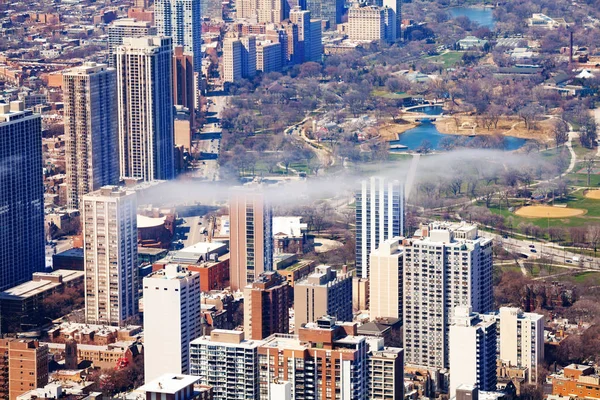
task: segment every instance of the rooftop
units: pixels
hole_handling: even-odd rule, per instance
[[[65,283],[77,279],[83,279],[84,273],[83,271],[66,270],[58,270],[48,273],[36,273],[36,275],[39,279],[29,281],[0,293],[0,299],[28,298],[60,286],[62,283],[57,281],[57,278],[62,277],[62,282]],[[47,279],[43,278],[47,275]]]
[[[140,387],[136,390],[147,392],[157,393],[174,394],[188,386],[195,384],[200,378],[196,376],[184,375],[168,373],[163,375]]]
[[[166,216],[156,218],[150,217],[143,215],[139,215],[138,213],[137,218],[137,223],[138,229],[141,228],[147,228],[158,227],[164,224],[166,217]]]
[[[72,248],[56,254],[55,255],[55,256],[66,257],[79,258],[83,258],[84,254],[84,252],[83,248]]]

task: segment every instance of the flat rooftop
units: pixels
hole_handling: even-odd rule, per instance
[[[83,258],[84,256],[84,249],[82,248],[72,248],[56,254],[54,256],[66,257],[73,258]]]
[[[67,283],[76,279],[83,279],[84,275],[84,271],[64,270],[57,270],[52,272],[43,274],[44,273],[36,273],[40,280],[32,280],[6,290],[0,294],[0,299],[5,299],[28,298],[53,289],[65,283]],[[62,275],[62,283],[44,279],[44,275],[46,275],[50,278],[54,278]]]
[[[136,389],[139,391],[161,393],[170,394],[174,394],[188,386],[195,384],[199,379],[199,377],[195,376],[176,374],[169,373],[163,375],[156,379]]]

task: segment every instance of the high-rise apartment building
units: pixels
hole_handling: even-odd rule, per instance
[[[384,178],[378,177],[372,177],[368,180],[362,181],[360,190],[355,193],[356,213],[356,266],[357,276],[364,278],[369,278],[369,256],[371,252],[378,248],[381,242],[404,234],[404,201],[403,186],[397,181],[388,181]]]
[[[139,38],[123,38],[123,45],[116,48],[117,64],[118,111],[119,128],[120,172],[122,177],[138,178],[146,181],[170,179],[174,177],[174,127],[172,61],[173,52],[170,38],[160,37],[143,37]]]
[[[259,0],[238,0],[236,3],[236,15],[237,19],[257,19],[257,12],[259,5]]]
[[[289,308],[292,303],[292,294],[290,286],[285,278],[274,271],[268,271],[259,275],[258,279],[244,288],[244,328],[245,336],[250,339],[261,340],[275,333],[289,333]]]
[[[367,386],[369,390],[369,394],[368,399],[375,400],[404,400],[404,352],[402,348],[388,347],[383,347],[383,339],[376,341],[371,340],[369,344],[368,363]]]
[[[64,124],[66,143],[67,200],[69,207],[79,209],[82,196],[103,186],[117,184],[119,180],[118,143],[117,104],[116,71],[106,65],[88,62],[63,73]]]
[[[432,223],[421,228],[420,237],[405,243],[403,268],[404,280],[404,310],[403,308],[405,354],[407,363],[423,367],[440,369],[449,367],[449,330],[455,306],[470,306],[474,312],[482,313],[492,311],[493,303],[492,270],[492,240],[478,237],[477,226],[462,224]]]
[[[189,115],[190,127],[193,128],[195,124],[195,107],[196,89],[193,66],[193,55],[185,52],[183,46],[174,46],[173,65],[173,96],[174,104],[180,106],[185,107],[188,111]]]
[[[256,63],[256,36],[245,36],[239,39],[242,45],[242,52],[242,78],[251,78],[255,76],[257,68]]]
[[[296,55],[295,53],[295,58],[299,64],[308,60],[309,62],[311,45],[311,15],[309,10],[302,10],[300,6],[296,6],[290,11],[289,16],[291,22],[297,26],[298,36],[298,50]]]
[[[172,37],[173,44],[183,46],[185,51],[193,56],[194,72],[200,73],[202,64],[201,41],[201,25],[202,21],[201,10],[201,0],[155,0],[154,6],[155,20],[158,36]]]
[[[306,0],[306,9],[311,12],[311,17],[320,20],[325,20],[328,29],[333,30],[337,29],[337,24],[342,22],[342,18],[345,4],[344,0]]]
[[[403,251],[400,238],[393,238],[380,243],[379,248],[371,253],[369,286],[370,316],[372,320],[379,318],[397,318],[402,320],[403,316]]]
[[[256,69],[264,73],[273,72],[277,72],[282,70],[282,43],[277,43],[269,42],[261,42],[256,48]]]
[[[5,399],[14,400],[20,395],[31,390],[42,387],[48,383],[48,370],[49,362],[47,345],[40,345],[37,340],[25,339],[0,339],[0,369],[1,373],[0,380],[0,396]]]
[[[286,0],[258,0],[258,5],[257,14],[259,23],[278,24],[282,22],[286,18],[285,11],[286,6],[287,8]]]
[[[305,41],[305,61],[321,62],[323,53],[322,36],[322,21],[317,19],[310,19],[310,37],[307,43]],[[306,45],[310,50],[307,56],[306,52]]]
[[[539,365],[544,359],[544,315],[533,313],[526,313],[518,308],[508,307],[501,307],[499,311],[481,316],[485,320],[495,321],[498,336],[497,347],[497,358],[513,366],[528,368],[528,383],[535,383],[537,378]]]
[[[255,76],[256,72],[256,36],[245,36],[240,38],[234,37],[226,37],[223,42],[223,70],[225,82],[236,82],[244,78],[251,78]]]
[[[198,272],[185,271],[178,264],[167,264],[164,269],[156,271],[143,279],[144,325],[144,365],[146,382],[157,378],[166,373],[189,374],[189,343],[201,335],[200,288],[200,276]]]
[[[83,226],[85,277],[85,315],[87,323],[94,324],[121,325],[124,321],[138,314],[138,276],[137,265],[138,261],[137,246],[136,193],[116,186],[105,186],[99,190],[83,196],[82,216]]]
[[[393,42],[402,37],[401,29],[402,21],[402,9],[401,11],[402,4],[402,0],[383,0],[382,6],[387,9],[392,21],[390,28],[390,41]]]
[[[350,40],[363,41],[376,41],[385,40],[386,36],[386,13],[383,8],[376,6],[355,4],[350,9],[348,13],[348,37]]]
[[[242,79],[242,43],[238,38],[232,37],[226,37],[223,42],[223,78],[224,82],[229,82],[233,83]]]
[[[44,271],[45,267],[44,202],[41,117],[29,110],[24,110],[24,102],[16,101],[9,104],[0,104],[0,227],[0,290],[4,290],[30,280],[34,272]]]
[[[259,381],[258,348],[263,344],[262,340],[244,340],[244,332],[214,329],[209,336],[202,336],[190,342],[190,363],[191,375],[200,377],[200,384],[212,386],[214,400],[246,399],[257,399],[259,395]]]
[[[449,331],[450,353],[450,389],[449,398],[456,397],[456,389],[462,385],[477,386],[480,391],[495,391],[497,382],[496,375],[496,344],[497,338],[496,325],[494,321],[483,321],[478,314],[471,312],[471,308],[466,306],[455,307],[453,321]]]
[[[340,324],[330,317],[325,317],[300,329],[298,335],[287,335],[277,334],[269,337],[258,347],[260,374],[260,400],[272,399],[271,384],[283,381],[291,383],[291,399],[324,399],[329,400],[338,399],[361,400],[368,398],[367,363],[367,345],[365,337],[356,335],[356,325],[351,323]]]
[[[157,31],[150,21],[140,21],[133,18],[124,18],[113,21],[108,28],[108,50],[109,54],[108,65],[111,67],[116,68],[116,48],[123,44],[123,38],[128,37],[139,37],[156,35]]]
[[[330,266],[320,265],[315,268],[315,272],[308,276],[307,279],[295,283],[294,288],[294,304],[295,326],[296,333],[305,323],[314,322],[326,315],[331,316],[340,321],[352,321],[352,274],[342,271],[335,272]]]
[[[240,290],[257,279],[260,274],[273,269],[272,213],[272,209],[266,202],[263,194],[259,192],[253,192],[246,190],[237,190],[230,196],[230,285],[232,290]]]
[[[279,54],[281,58],[281,64],[282,68],[288,64],[288,53],[291,48],[293,53],[294,41],[294,31],[296,31],[295,39],[297,43],[297,27],[287,21],[285,23],[277,26],[273,25],[266,29],[266,41],[273,43],[278,43],[281,45]],[[284,27],[286,25],[291,29],[287,31]],[[291,33],[290,37],[287,33]]]

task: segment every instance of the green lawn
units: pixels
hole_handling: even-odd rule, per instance
[[[394,93],[384,90],[372,90],[371,94],[376,97],[380,97],[388,99],[397,100],[407,98],[413,96],[406,93]]]
[[[586,272],[578,274],[569,277],[573,282],[578,283],[589,283],[597,285],[600,284],[600,273],[596,272]]]
[[[587,187],[587,173],[572,173],[567,175],[567,177],[570,181],[570,184],[574,186],[580,186]],[[590,179],[590,187],[596,187],[600,186],[600,174],[591,174]],[[576,170],[578,169],[576,166]]]
[[[453,51],[449,51],[445,53],[437,56],[429,57],[428,60],[435,63],[442,63],[446,69],[447,68],[451,67],[462,61],[463,52]]]

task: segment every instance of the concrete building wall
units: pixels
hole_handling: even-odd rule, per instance
[[[389,317],[402,319],[403,297],[403,252],[399,247],[400,238],[396,238],[387,240],[380,244],[379,248],[371,253],[370,274],[369,282],[370,302],[370,316],[372,320],[379,318]]]

